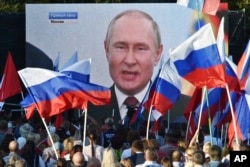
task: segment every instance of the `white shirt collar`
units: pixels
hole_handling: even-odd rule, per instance
[[[123,103],[128,96],[129,95],[127,95],[122,92],[115,86],[115,88],[116,96],[120,112],[121,116],[121,119],[123,119],[126,114],[127,113],[123,113],[123,111],[122,111],[125,106],[124,107]],[[142,102],[143,99],[146,94],[148,89],[150,85],[150,81],[145,88],[140,92],[139,93],[134,95],[140,103],[141,102]]]

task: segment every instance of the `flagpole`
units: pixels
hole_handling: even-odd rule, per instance
[[[225,126],[226,126],[225,134],[224,145],[225,147],[226,145],[227,138],[228,132],[227,134],[229,125],[227,122]]]
[[[203,85],[202,92],[202,98],[201,103],[200,107],[201,105],[200,110],[199,118],[198,122],[197,129],[199,129],[201,120],[203,105],[204,105],[205,91],[206,87],[204,86]]]
[[[24,98],[23,91],[21,91],[22,100],[24,100]],[[25,114],[25,116],[27,112],[26,109],[24,110]],[[22,113],[24,112],[20,112]],[[22,114],[22,115],[23,115],[24,114]]]
[[[224,124],[222,124],[221,127],[221,131],[220,138],[223,139],[223,134],[225,133],[224,130]],[[225,141],[225,140],[224,139],[224,141]]]
[[[149,134],[149,127],[151,118],[152,108],[154,106],[151,105],[150,107],[149,114],[148,118],[147,127],[146,139],[148,140],[149,136],[148,138]]]
[[[84,117],[84,121],[83,134],[83,149],[82,152],[84,150],[86,139],[86,134],[87,120],[87,107],[84,112],[85,112]]]
[[[192,110],[189,114],[188,122],[186,130],[185,139],[186,140],[187,140],[188,130],[189,132],[188,128],[189,129],[191,117],[192,115]]]
[[[210,136],[210,141],[213,146],[212,133],[212,127],[211,123],[212,125],[211,121],[211,117],[210,113],[209,102],[207,88],[208,87],[204,86],[205,88],[206,101],[208,110],[208,121]]]
[[[168,111],[168,131],[170,128],[170,111]]]
[[[200,8],[199,10],[199,4],[198,0],[196,0],[196,6],[198,18],[198,26],[200,30],[201,25],[200,24],[200,16],[199,12]]]
[[[232,103],[231,98],[229,91],[228,84],[226,84],[226,89],[229,101],[230,108],[232,117],[233,125],[236,139],[236,143],[239,144],[238,137],[236,129],[236,123],[233,111]]]
[[[50,133],[47,125],[44,118],[41,118],[47,132],[48,136],[50,140],[56,156],[57,161],[59,159],[58,154],[55,147],[54,142]]]

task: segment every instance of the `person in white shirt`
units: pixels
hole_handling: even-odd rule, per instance
[[[157,151],[153,148],[150,147],[146,149],[145,152],[145,162],[143,164],[139,164],[134,167],[164,167],[158,163],[157,164],[158,156]]]

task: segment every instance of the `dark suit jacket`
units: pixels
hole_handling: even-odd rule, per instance
[[[111,101],[110,105],[100,106],[96,106],[91,103],[88,103],[88,115],[95,119],[100,125],[102,125],[104,121],[107,117],[112,117],[113,109],[114,111],[114,123],[116,127],[121,126],[119,123],[120,119],[121,120],[119,108],[116,96],[115,90],[115,86],[113,84],[110,88],[111,92]],[[144,116],[148,114],[148,112],[147,111],[143,112],[143,118],[148,118]],[[140,121],[136,121],[137,124]],[[135,125],[134,126],[135,128]]]
[[[95,119],[100,125],[102,125],[104,121],[107,117],[112,117],[113,110],[114,112],[114,123],[117,127],[119,120],[121,120],[119,109],[119,108],[115,92],[115,88],[113,84],[111,88],[110,87],[111,93],[111,101],[110,105],[98,106],[93,105],[92,103],[88,103],[88,115]]]
[[[141,153],[135,153],[130,157],[129,157],[133,163],[134,165],[135,166],[139,164],[143,164],[145,161],[144,155],[145,155],[143,152]]]

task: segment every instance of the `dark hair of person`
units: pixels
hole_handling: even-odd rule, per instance
[[[92,157],[96,157],[95,156],[94,144],[97,139],[97,135],[95,130],[91,130],[88,132],[88,136],[91,146],[91,153]]]
[[[24,146],[23,147],[20,154],[21,154],[22,157],[26,160],[27,164],[28,167],[34,167],[39,166],[39,155],[36,154],[36,149],[35,151],[36,147],[34,141],[28,140]]]

